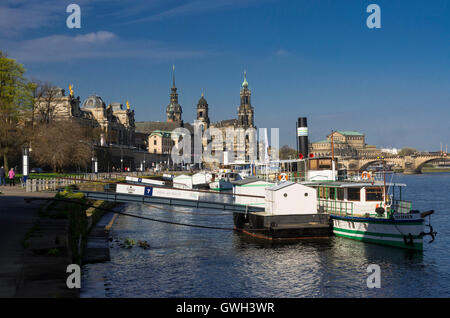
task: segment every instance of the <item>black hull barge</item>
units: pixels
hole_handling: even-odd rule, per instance
[[[264,204],[265,210],[260,212],[234,212],[233,217],[235,228],[236,230],[254,237],[269,240],[289,240],[323,238],[329,238],[332,234],[332,227],[330,216],[325,213],[319,213],[317,207],[317,190],[313,188],[289,181],[285,181],[273,186],[263,188],[264,192]],[[249,187],[248,194],[253,194],[255,188]],[[254,204],[260,207],[262,202],[255,200]]]
[[[329,215],[325,214],[280,215],[270,215],[265,212],[253,212],[248,214],[235,212],[233,217],[235,228],[238,231],[256,238],[268,240],[298,240],[305,239],[328,238],[332,235],[332,225]]]

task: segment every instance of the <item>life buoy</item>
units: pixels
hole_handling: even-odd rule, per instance
[[[281,173],[278,177],[279,181],[288,181],[288,179],[289,179],[287,174],[285,173]]]
[[[368,176],[370,176],[368,172],[367,171],[363,171],[361,175],[361,177],[363,180],[367,180],[371,177]]]

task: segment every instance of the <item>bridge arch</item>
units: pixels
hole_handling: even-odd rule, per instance
[[[359,172],[363,172],[364,171],[371,165],[377,163],[382,163],[383,161],[383,159],[372,159],[374,160],[369,160],[365,162],[362,164],[361,165],[359,169]],[[397,165],[400,163],[396,160],[389,160],[389,158],[385,159],[384,160],[388,163],[392,163],[396,165]]]
[[[436,161],[445,161],[449,163],[450,163],[450,158],[442,157],[438,157],[440,158],[432,158],[424,161],[417,165],[416,164],[415,171],[417,173],[421,173],[421,171],[424,165],[431,162]]]

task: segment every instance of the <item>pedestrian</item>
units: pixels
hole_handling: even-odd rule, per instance
[[[6,187],[6,178],[5,180],[6,175],[5,170],[3,166],[1,166],[0,171],[0,185],[5,185]]]
[[[11,168],[8,174],[10,182],[10,186],[15,186],[15,173],[13,168]]]

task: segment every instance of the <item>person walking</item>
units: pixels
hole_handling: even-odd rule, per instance
[[[5,170],[3,166],[1,166],[0,171],[0,186],[3,185],[7,186],[6,185],[6,178],[5,180],[6,175]]]
[[[11,168],[8,174],[10,183],[10,186],[15,186],[15,173],[13,168]]]

